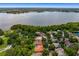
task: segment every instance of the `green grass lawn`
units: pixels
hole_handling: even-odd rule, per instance
[[[2,38],[4,41],[4,42],[1,46],[0,44],[0,49],[4,49],[3,48],[7,47],[7,43],[8,37],[3,36]],[[0,52],[0,56],[4,56],[5,54],[5,52]]]
[[[7,44],[8,37],[3,36],[2,38],[4,41],[4,42],[1,46],[0,44],[0,49],[4,48],[8,45]]]
[[[1,56],[5,56],[5,52],[1,52],[0,55]]]

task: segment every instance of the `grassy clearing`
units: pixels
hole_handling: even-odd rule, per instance
[[[8,37],[2,36],[2,38],[4,42],[1,46],[0,44],[0,49],[4,48],[8,45],[7,44]]]
[[[1,56],[5,56],[5,52],[1,52],[0,55]]]
[[[4,42],[1,46],[0,44],[0,50],[6,47],[7,47],[7,41],[9,38],[4,36],[0,37],[2,38]],[[4,56],[5,54],[5,52],[0,52],[0,56]]]

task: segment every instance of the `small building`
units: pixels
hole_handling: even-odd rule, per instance
[[[46,35],[42,32],[37,32],[35,33],[39,36],[43,36]]]
[[[51,33],[50,36],[52,40],[54,37]]]
[[[68,38],[65,38],[64,43],[68,48],[71,44]]]
[[[61,47],[59,43],[53,43],[55,47],[56,48],[60,48]]]
[[[42,44],[42,41],[35,41],[35,45],[39,45]]]
[[[52,40],[51,38],[52,42],[54,42],[58,43],[58,39],[53,38]]]
[[[58,53],[58,56],[65,56],[64,49],[62,48],[58,48],[54,50]]]
[[[35,38],[35,45],[43,44],[42,43],[42,38],[43,37],[39,36]]]
[[[77,36],[75,36],[78,41],[79,43],[79,37]]]
[[[38,40],[42,41],[42,37],[41,36],[37,36],[35,39],[35,41],[39,41]]]
[[[55,31],[51,31],[47,33],[49,34],[51,38],[54,38],[54,34],[55,35],[58,33]]]
[[[64,40],[64,38],[60,38],[60,41],[58,42],[63,42]]]

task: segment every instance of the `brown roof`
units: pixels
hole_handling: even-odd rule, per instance
[[[35,52],[43,52],[43,45],[41,43],[39,46],[38,44],[35,48]]]

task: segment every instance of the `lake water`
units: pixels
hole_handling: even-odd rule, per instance
[[[44,26],[56,24],[63,24],[69,22],[79,22],[79,13],[71,12],[39,12],[41,13],[37,12],[30,12],[28,13],[24,13],[16,14],[4,13],[0,13],[0,28],[3,29],[9,29],[12,25],[17,24],[21,24],[32,25],[39,26],[37,25],[41,26]]]

